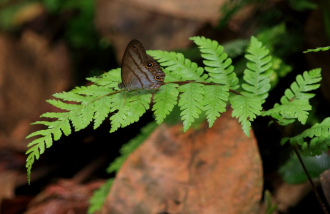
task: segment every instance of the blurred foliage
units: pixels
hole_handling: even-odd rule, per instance
[[[298,71],[309,69],[307,65],[304,57],[301,53],[304,51],[306,39],[306,25],[309,15],[316,11],[322,14],[324,29],[329,40],[330,38],[330,1],[294,0],[285,1],[269,4],[269,1],[247,0],[235,0],[227,2],[221,10],[222,16],[218,23],[218,30],[225,29],[232,19],[249,6],[255,9],[254,17],[244,22],[239,31],[248,36],[245,32],[250,32],[256,35],[259,40],[270,50],[273,57],[272,63],[274,72],[272,78],[271,84],[274,91],[271,93],[281,93],[285,85],[296,75]],[[285,164],[281,167],[280,172],[286,181],[290,183],[298,183],[305,182],[307,177],[294,153]],[[318,177],[325,169],[330,168],[329,156],[325,154],[324,155],[315,157],[304,157],[304,161],[313,178]],[[313,105],[313,111],[308,119],[309,122],[306,127],[313,125],[313,123],[322,121],[324,117],[328,116],[328,113],[324,112],[326,104],[320,100],[320,96],[316,96],[312,101]],[[235,71],[238,75],[243,72],[242,68],[245,63],[245,59],[241,56],[242,52],[234,56]],[[328,51],[329,47],[309,50],[309,52]],[[304,129],[304,127],[296,127],[292,130],[287,130],[289,133]],[[323,109],[324,114],[319,111]],[[240,37],[237,41],[242,40]]]
[[[265,210],[266,208],[265,214],[271,214],[276,213],[278,206],[275,204],[271,194],[270,191],[266,190],[264,193],[264,198]]]
[[[106,183],[99,189],[95,191],[93,195],[90,199],[90,205],[88,209],[88,214],[92,214],[97,212],[101,210],[105,202],[107,196],[113,184],[114,180],[115,179],[108,179]]]
[[[307,181],[307,177],[296,155],[292,154],[290,158],[279,170],[279,171],[283,178],[287,183],[296,184],[303,183]],[[329,154],[321,154],[323,155],[313,157],[307,156],[309,157],[302,157],[305,165],[309,173],[312,178],[318,178],[321,173],[330,168],[330,158]]]
[[[72,0],[40,0],[52,14],[57,14],[67,10],[77,10],[78,14],[72,19],[70,21],[67,28],[66,35],[65,35],[68,40],[70,45],[77,48],[82,48],[80,47],[88,48],[92,48],[98,44],[94,42],[98,37],[95,30],[95,26],[93,21],[95,14],[95,1],[85,0],[78,0],[80,1]]]
[[[6,32],[19,33],[26,28],[30,28],[37,33],[48,36],[51,42],[61,41],[65,41],[71,52],[76,73],[78,84],[82,84],[85,80],[85,76],[92,76],[99,75],[110,68],[115,68],[117,65],[111,45],[103,40],[97,32],[94,21],[95,17],[95,7],[96,1],[84,0],[9,0],[0,2],[0,30]]]

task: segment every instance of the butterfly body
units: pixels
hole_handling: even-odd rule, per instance
[[[139,89],[156,89],[165,83],[164,82],[165,74],[159,64],[150,56],[146,52],[142,44],[137,40],[132,40],[127,46],[123,57],[121,70],[122,83],[119,84],[119,88],[123,89],[124,88],[129,91]]]

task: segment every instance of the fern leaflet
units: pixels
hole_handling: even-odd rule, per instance
[[[169,83],[170,84],[163,85],[160,89],[155,95],[154,100],[155,104],[153,106],[153,110],[155,113],[155,117],[158,124],[161,124],[169,113],[173,110],[174,107],[177,103],[178,95],[179,93],[177,84]]]
[[[229,89],[236,89],[239,87],[238,83],[238,79],[236,75],[233,71],[234,71],[234,67],[231,65],[232,61],[224,51],[224,47],[217,43],[219,42],[208,39],[204,37],[193,37],[189,39],[194,41],[198,46],[202,54],[201,55],[205,60],[202,62],[206,65],[205,70],[209,73],[209,77],[207,81],[226,85]]]
[[[307,92],[309,92],[318,88],[319,88],[321,79],[322,79],[321,74],[321,69],[314,69],[310,71],[305,71],[303,74],[296,77],[296,81],[291,84],[290,88],[285,90],[284,96],[280,99],[281,104],[275,104],[274,108],[267,111],[262,114],[265,115],[270,115],[279,120],[280,125],[286,125],[293,122],[297,118],[300,123],[305,124],[307,120],[308,116],[308,111],[310,111],[312,107],[309,102],[309,98],[310,99],[316,95]]]
[[[206,114],[209,125],[209,127],[213,126],[214,123],[217,118],[220,117],[220,113],[222,113],[226,111],[226,107],[229,96],[228,88],[223,86],[218,86],[220,85],[214,86],[213,86],[208,85],[204,86],[204,93],[205,91],[204,98],[204,106],[205,114]]]
[[[294,137],[288,138],[283,139],[282,143],[284,143],[288,141],[293,145],[300,145],[303,153],[306,155],[319,155],[323,153],[324,151],[328,151],[330,146],[330,119],[329,117],[325,119],[320,123],[316,123],[310,128],[306,130],[300,134]],[[310,139],[311,139],[309,143],[305,140]]]
[[[198,67],[197,63],[193,62],[192,62],[184,57],[183,54],[179,53],[163,51],[158,50],[156,51],[148,51],[148,54],[155,58],[160,64],[161,66],[165,66],[168,71],[170,71],[171,75],[177,79],[179,81],[192,80],[202,82],[206,82],[204,81],[208,78],[208,74],[204,74],[204,70],[202,67]]]
[[[203,87],[205,86],[199,83],[191,83],[179,87],[180,92],[182,92],[181,96],[180,94],[179,106],[181,110],[181,119],[183,120],[184,130],[185,131],[187,131],[195,119],[199,117],[203,110],[203,92],[204,94]]]
[[[88,209],[88,214],[93,214],[101,211],[102,208],[110,191],[114,181],[114,179],[108,179],[106,183],[104,185],[94,192],[93,196],[91,197],[89,201],[90,205]]]
[[[251,123],[257,116],[261,114],[262,106],[268,96],[268,92],[271,87],[270,82],[270,78],[272,71],[268,69],[271,67],[271,58],[272,57],[268,56],[269,51],[264,47],[262,47],[262,43],[258,41],[255,37],[252,37],[250,44],[247,51],[249,53],[244,56],[250,61],[247,64],[248,69],[245,69],[243,78],[245,82],[242,85],[243,90],[240,95],[235,94],[230,97],[230,100],[233,110],[232,116],[238,118],[243,127],[243,129],[246,135],[250,137],[249,132],[251,128]]]
[[[317,52],[323,51],[327,51],[330,50],[330,46],[326,46],[328,47],[321,47],[313,49],[309,49],[306,51],[304,51],[304,53]]]
[[[121,127],[125,127],[139,120],[140,117],[145,113],[148,108],[149,110],[151,99],[151,94],[147,92],[143,91],[135,91],[131,92],[124,92],[120,94],[116,95],[120,98],[116,101],[118,102],[115,108],[119,111],[116,113],[110,118],[111,122],[111,128],[110,132],[113,132],[117,130],[117,129]]]

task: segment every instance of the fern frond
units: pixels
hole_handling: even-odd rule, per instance
[[[249,94],[244,94],[242,95],[234,95],[230,97],[230,102],[232,106],[233,109],[232,116],[238,118],[240,123],[242,124],[242,126],[244,133],[248,136],[250,136],[251,123],[256,117],[257,116],[261,114],[262,106],[262,100],[258,97],[254,97]]]
[[[195,119],[198,118],[204,109],[203,102],[203,96],[204,92],[203,89],[204,85],[199,83],[191,83],[189,84],[183,85],[179,87],[179,91],[183,93],[180,95],[180,99],[178,104],[181,110],[181,118],[183,122],[184,127],[184,131],[187,131]]]
[[[26,161],[26,165],[28,178],[28,182],[30,183],[30,179],[32,167],[33,164],[36,159],[39,159],[40,155],[44,153],[45,149],[45,147],[48,148],[52,146],[53,138],[56,140],[60,138],[62,134],[59,127],[58,127],[50,129],[42,130],[33,133],[28,136],[27,138],[29,138],[40,135],[43,136],[34,140],[27,145],[31,148],[26,151],[26,153],[28,156]],[[65,129],[67,134],[69,132]]]
[[[74,88],[74,89],[70,91],[76,94],[83,95],[85,95],[95,97],[99,97],[104,96],[113,92],[114,92],[113,88],[106,87],[102,86],[95,85],[91,85],[89,86],[83,86]],[[115,82],[116,85],[119,85],[117,84],[119,83]]]
[[[222,113],[226,111],[226,107],[229,96],[228,88],[225,86],[221,86],[217,85],[215,86],[207,85],[205,86],[204,87],[204,93],[205,91],[204,98],[204,108],[205,112],[209,125],[209,127],[212,127],[215,121],[219,116],[220,118],[220,113]]]
[[[53,96],[59,99],[61,99],[65,101],[82,102],[86,101],[86,96],[83,96],[78,94],[71,91],[67,91],[69,92],[65,92],[57,93],[53,94]]]
[[[204,70],[202,67],[198,67],[198,66],[195,62],[191,62],[191,60],[185,58],[183,54],[179,53],[163,51],[158,50],[154,51],[147,51],[147,53],[157,60],[160,64],[161,66],[166,67],[167,70],[170,71],[172,76],[176,78],[176,81],[194,80],[195,81],[204,82],[208,78],[208,74],[204,74]]]
[[[117,88],[118,85],[121,81],[121,68],[119,68],[111,70],[111,72],[107,72],[98,77],[90,77],[86,79],[96,84],[97,85],[102,86],[106,86],[110,88]]]
[[[159,91],[155,94],[154,99],[155,104],[153,105],[153,109],[152,109],[155,113],[155,117],[158,124],[161,124],[169,113],[173,110],[174,107],[177,103],[177,101],[179,93],[178,88],[178,84],[169,83],[160,87]]]
[[[271,88],[270,79],[272,72],[270,69],[271,65],[271,56],[268,56],[269,51],[254,37],[252,37],[247,52],[249,53],[244,56],[248,59],[247,69],[245,69],[243,78],[245,82],[241,84],[243,90],[240,95],[236,94],[231,96],[230,100],[233,110],[232,116],[238,118],[240,123],[242,124],[243,130],[247,136],[250,136],[251,123],[257,116],[261,114],[262,106],[268,96],[268,92]]]
[[[118,109],[118,112],[114,114],[114,115],[110,117],[111,123],[111,128],[110,132],[114,132],[115,131],[119,128],[121,127],[125,127],[139,120],[139,119],[146,111],[150,107],[151,97],[152,96],[150,93],[143,91],[137,91],[139,92],[132,91],[134,92],[129,92],[118,94],[119,99],[117,102],[118,105],[114,106],[115,109]]]
[[[325,119],[320,123],[316,123],[310,128],[306,130],[300,134],[294,137],[290,138],[286,138],[285,141],[289,141],[293,145],[300,145],[303,153],[306,155],[319,155],[329,150],[330,144],[330,119],[329,117]],[[309,140],[310,138],[310,142],[306,142]]]
[[[320,87],[320,82],[322,78],[321,75],[321,69],[314,69],[310,71],[305,71],[303,74],[296,77],[296,81],[291,84],[290,88],[285,90],[284,96],[280,99],[281,104],[275,104],[274,108],[267,111],[262,114],[265,115],[270,115],[274,117],[279,119],[279,123],[286,126],[289,118],[291,122],[295,121],[291,119],[298,119],[302,124],[306,123],[309,113],[312,107],[308,101],[315,96],[315,94],[307,93]],[[280,117],[277,116],[280,115]]]
[[[209,72],[209,76],[208,81],[211,82],[227,85],[226,86],[231,89],[236,89],[239,87],[238,83],[238,79],[236,75],[233,71],[234,71],[234,67],[231,65],[232,61],[224,51],[224,47],[218,44],[218,42],[213,40],[207,39],[204,37],[191,37],[190,39],[194,41],[198,46],[202,54],[200,55],[204,58],[203,63],[206,65],[205,70]]]
[[[282,120],[283,119],[297,119],[303,124],[305,124],[307,120],[309,113],[308,113],[312,108],[308,101],[306,100],[299,100],[297,99],[290,102],[288,102],[282,105],[278,105],[272,109],[268,111],[268,114],[272,115],[275,113],[279,113],[281,116],[281,122]],[[283,120],[286,121],[288,120]]]
[[[95,101],[93,104],[95,110],[94,119],[94,124],[93,128],[96,129],[97,129],[108,116],[111,111],[111,107],[112,97],[111,97],[106,96],[101,99]]]
[[[87,105],[83,105],[79,112],[77,112],[74,114],[70,115],[70,120],[71,120],[76,132],[81,130],[87,127],[92,121],[93,120],[95,111],[94,106],[92,103],[88,103]]]
[[[110,191],[114,181],[114,178],[110,178],[112,179],[108,179],[106,183],[104,185],[94,192],[93,196],[91,197],[89,201],[90,205],[88,209],[88,214],[94,214],[101,211],[102,208]]]
[[[60,109],[61,109],[69,111],[73,111],[81,107],[79,106],[81,105],[69,103],[66,103],[60,100],[51,99],[46,101],[48,102],[48,103]]]
[[[111,110],[115,109],[115,96],[107,96],[116,91],[108,85],[104,86],[91,85],[93,86],[81,87],[77,87],[71,91],[54,94],[54,96],[61,100],[48,100],[49,103],[67,112],[50,112],[42,114],[41,117],[51,119],[54,121],[38,121],[33,124],[41,124],[46,126],[47,128],[30,134],[27,138],[35,137],[37,138],[28,145],[29,149],[26,154],[28,155],[26,166],[28,171],[28,179],[30,179],[31,171],[32,166],[35,160],[39,158],[44,152],[45,148],[51,147],[53,142],[61,138],[63,134],[68,136],[72,133],[71,123],[74,128],[75,132],[85,128],[94,120],[94,128],[97,128],[104,120]],[[115,75],[116,77],[121,71],[117,69],[117,73],[108,72]],[[117,88],[118,82],[111,82],[109,83],[115,83]],[[66,103],[68,102],[75,102],[73,103]]]
[[[246,83],[242,83],[242,88],[247,92],[253,95],[258,97],[263,100],[262,103],[264,102],[264,99],[268,97],[268,92],[271,88],[270,79],[272,72],[269,68],[271,68],[271,56],[268,56],[269,50],[262,46],[262,43],[252,36],[250,45],[247,51],[249,53],[244,56],[249,60],[247,64],[247,69],[245,69],[243,78]]]
[[[318,52],[322,51],[326,51],[330,50],[330,46],[326,46],[328,47],[321,47],[313,49],[308,49],[308,50],[303,52],[303,53]]]

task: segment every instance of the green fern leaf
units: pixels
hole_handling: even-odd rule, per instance
[[[179,53],[163,51],[158,50],[156,51],[147,51],[147,53],[153,57],[159,62],[161,66],[166,67],[167,70],[171,72],[171,75],[176,78],[177,81],[193,80],[196,81],[204,82],[208,78],[208,74],[204,74],[204,70],[202,67],[198,67],[197,63],[192,62],[188,59],[185,58],[183,54]]]
[[[26,164],[28,179],[28,183],[30,183],[30,179],[32,167],[33,164],[36,159],[39,159],[40,155],[44,153],[45,149],[45,144],[46,142],[46,147],[49,148],[49,139],[51,139],[51,134],[48,130],[48,134],[47,132],[45,132],[41,134],[45,136],[34,140],[28,145],[29,147],[32,146],[26,153],[28,155],[27,159]]]
[[[94,192],[93,196],[91,197],[89,201],[90,205],[88,209],[88,214],[94,214],[101,211],[102,208],[106,200],[107,196],[109,193],[111,188],[114,181],[113,177],[112,179],[108,179],[106,183],[104,185]]]
[[[179,91],[183,93],[180,95],[179,106],[181,110],[181,114],[180,114],[183,121],[184,129],[184,131],[187,131],[196,118],[198,118],[202,112],[204,108],[203,103],[203,93],[204,93],[203,89],[204,85],[203,84],[195,83],[188,83],[190,84],[183,85],[179,87]]]
[[[271,89],[270,78],[272,71],[268,69],[271,67],[271,58],[272,57],[268,56],[269,51],[254,37],[252,37],[245,57],[249,60],[247,64],[247,69],[245,69],[243,78],[245,82],[242,84],[243,92],[239,95],[236,94],[230,97],[230,100],[233,110],[232,116],[238,118],[243,127],[243,130],[248,137],[251,127],[251,123],[257,116],[261,114],[262,106],[268,96],[268,91]]]
[[[330,50],[330,46],[326,46],[328,47],[321,47],[313,49],[308,49],[308,50],[303,52],[303,53],[318,52],[322,51],[326,51]]]
[[[57,127],[62,130],[62,131],[66,136],[70,135],[72,130],[71,129],[70,121],[67,119],[62,119],[53,123],[57,124],[54,126]],[[53,126],[48,127],[50,128]]]
[[[29,138],[41,135],[43,136],[49,133],[49,131],[47,130],[39,130],[37,131],[32,133],[27,136],[26,138]]]
[[[310,128],[306,130],[300,134],[291,138],[287,138],[284,140],[288,141],[289,140],[292,145],[300,145],[304,154],[309,155],[319,155],[329,150],[330,144],[330,119],[329,117],[325,119],[320,123],[316,123]],[[307,139],[311,139],[309,143],[305,141],[309,140]]]
[[[247,64],[247,69],[245,69],[243,78],[246,83],[242,83],[242,88],[247,92],[253,95],[258,97],[264,101],[268,96],[268,91],[271,89],[270,78],[272,71],[268,69],[271,68],[271,56],[268,56],[269,50],[262,46],[262,43],[258,41],[255,37],[252,37],[250,45],[247,51],[249,53],[244,56],[250,61]]]
[[[169,113],[173,110],[174,106],[177,104],[178,94],[179,96],[178,85],[176,84],[170,83],[160,87],[159,91],[155,94],[154,100],[155,104],[153,106],[153,110],[155,113],[155,117],[158,124],[161,124]]]
[[[290,88],[285,90],[284,96],[281,99],[281,104],[275,104],[274,108],[267,111],[262,114],[265,115],[270,115],[275,118],[279,119],[279,123],[286,125],[290,122],[294,122],[293,118],[294,119],[298,119],[302,124],[305,124],[307,120],[309,112],[312,108],[308,100],[315,96],[313,93],[307,93],[320,87],[320,82],[322,78],[321,75],[321,69],[312,69],[314,70],[304,72],[303,75],[299,75],[296,77],[296,81],[291,84]]]
[[[43,114],[39,117],[50,118],[63,118],[68,116],[68,112],[47,112]]]
[[[292,83],[289,90],[288,88],[285,92],[285,96],[282,97],[281,101],[287,98],[290,100],[293,99],[309,99],[313,98],[316,94],[308,93],[307,92],[320,88],[320,84],[319,84],[322,79],[321,73],[321,69],[319,67],[318,69],[314,69],[310,71],[305,71],[302,75],[298,75],[296,78],[296,82]]]
[[[290,102],[288,102],[282,105],[278,105],[278,106],[270,110],[269,112],[272,116],[273,113],[279,113],[283,118],[288,119],[293,119],[297,118],[301,123],[301,124],[305,124],[307,120],[309,114],[308,111],[310,111],[312,108],[308,101],[304,100],[299,100],[297,99]]]
[[[213,40],[207,39],[204,37],[191,37],[190,39],[194,41],[198,46],[202,54],[201,55],[205,60],[202,62],[206,65],[205,70],[209,73],[210,77],[208,79],[209,82],[212,82],[226,85],[229,89],[236,89],[239,87],[238,83],[238,79],[236,75],[233,71],[234,71],[234,67],[231,65],[232,61],[224,51],[224,47],[218,44],[218,42]]]
[[[61,99],[67,101],[82,102],[86,101],[86,97],[75,93],[71,91],[67,92],[63,92],[54,94],[53,96],[59,99]]]
[[[136,95],[136,92],[127,92],[120,94],[122,96],[117,96],[118,100],[114,101],[119,105],[114,106],[114,109],[118,109],[118,112],[116,113],[110,118],[112,127],[111,128],[110,132],[115,132],[118,128],[127,126],[134,122],[138,121],[141,116],[145,113],[147,109],[149,109],[150,104],[151,100],[151,93],[144,91],[138,91]]]
[[[106,96],[94,102],[94,104],[93,104],[95,109],[94,120],[94,124],[93,128],[95,129],[98,128],[109,114],[111,111],[111,103],[112,97],[108,97]]]
[[[256,117],[257,116],[261,114],[262,106],[262,100],[258,97],[254,97],[248,94],[243,94],[243,96],[241,95],[234,95],[230,97],[230,101],[233,109],[232,116],[238,118],[240,123],[242,124],[243,129],[244,133],[248,136],[250,136],[251,123]]]
[[[204,98],[204,108],[207,118],[209,125],[209,127],[213,126],[214,123],[217,118],[220,117],[220,113],[222,113],[226,111],[226,106],[229,96],[228,88],[226,87],[217,85],[217,86],[206,85],[205,87],[204,85],[204,93],[205,91]]]
[[[104,96],[113,92],[114,92],[114,90],[110,88],[102,86],[92,85],[88,86],[85,86],[77,87],[71,91],[71,92],[82,95],[88,95],[92,97],[99,97]]]
[[[55,100],[53,99],[51,100],[47,100],[47,102],[56,107],[60,109],[66,110],[69,111],[73,111],[78,109],[79,107],[80,109],[80,105],[76,104],[71,104],[63,102],[59,100]]]
[[[100,76],[96,77],[91,77],[86,79],[96,84],[97,85],[102,86],[106,86],[110,88],[117,88],[118,85],[121,81],[121,68],[117,68],[105,73]]]
[[[75,129],[75,131],[78,131],[86,128],[92,121],[93,120],[95,111],[94,110],[94,105],[90,103],[87,105],[83,106],[80,110],[79,114],[72,118],[70,118]],[[80,121],[76,121],[77,118]]]

